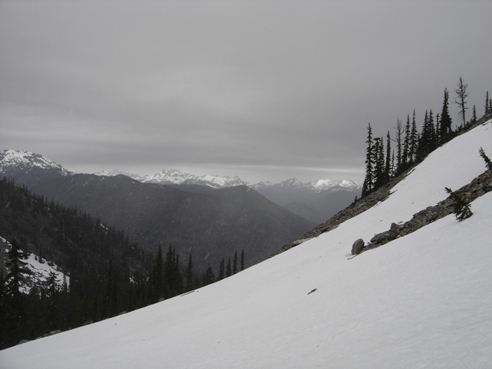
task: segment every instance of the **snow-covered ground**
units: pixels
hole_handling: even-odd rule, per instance
[[[331,231],[213,285],[122,316],[11,348],[0,352],[1,367],[6,369],[29,368],[82,368],[270,368],[374,368],[383,369],[406,368],[489,368],[492,361],[492,192],[472,202],[473,217],[459,223],[452,214],[407,236],[349,259],[352,244],[357,238],[369,239],[376,233],[389,229],[391,223],[408,221],[413,214],[445,198],[444,186],[457,189],[485,170],[484,162],[478,153],[480,146],[492,158],[492,120],[434,152],[405,179],[395,187],[389,199]]]

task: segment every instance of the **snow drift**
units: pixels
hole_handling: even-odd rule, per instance
[[[492,360],[492,243],[492,192],[472,202],[473,217],[459,223],[452,214],[404,237],[350,259],[351,244],[358,238],[369,239],[375,234],[388,229],[391,223],[408,221],[413,214],[447,197],[443,187],[460,188],[485,170],[484,162],[477,153],[481,146],[490,157],[492,152],[492,120],[437,149],[407,177],[392,189],[392,195],[385,201],[333,230],[218,283],[119,317],[11,348],[0,352],[1,368],[72,368],[346,368],[487,368]]]

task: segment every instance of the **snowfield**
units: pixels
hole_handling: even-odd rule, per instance
[[[407,236],[349,259],[352,244],[358,237],[367,241],[375,234],[389,229],[390,224],[408,221],[413,214],[447,197],[444,186],[457,189],[484,171],[486,166],[478,153],[480,146],[492,158],[492,120],[439,148],[393,189],[390,198],[333,230],[218,283],[137,311],[88,326],[17,346],[0,352],[0,366],[5,369],[30,368],[42,369],[133,368],[283,368],[365,368],[391,369],[400,368],[490,368],[492,359],[492,192],[472,202],[473,217],[460,223],[451,215]]]

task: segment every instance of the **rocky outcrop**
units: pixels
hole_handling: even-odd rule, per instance
[[[430,206],[423,210],[413,215],[412,219],[401,225],[392,224],[390,230],[377,234],[371,239],[370,244],[365,247],[363,251],[375,248],[385,244],[399,237],[405,236],[425,226],[454,212],[454,201],[451,195],[445,199],[441,201],[434,206]],[[468,184],[464,186],[455,192],[468,202],[471,202],[489,192],[492,191],[492,170],[488,170],[477,177]]]

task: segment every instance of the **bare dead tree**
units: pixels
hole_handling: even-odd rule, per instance
[[[468,85],[467,83],[464,83],[462,77],[460,77],[458,82],[457,87],[455,90],[457,97],[454,102],[454,103],[458,105],[459,110],[459,114],[462,118],[463,126],[464,128],[466,125],[466,119],[465,115],[468,108],[466,106],[467,101],[466,100],[469,94],[467,91]]]

